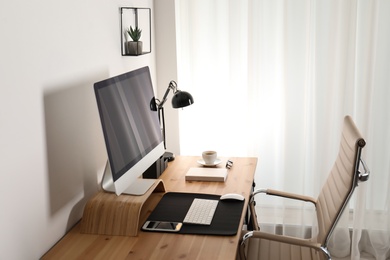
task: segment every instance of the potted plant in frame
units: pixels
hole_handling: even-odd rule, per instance
[[[138,55],[142,54],[142,41],[140,41],[142,30],[138,27],[136,26],[134,29],[131,25],[130,28],[126,30],[128,34],[132,40],[133,41],[127,41],[125,46],[126,54],[133,55]]]

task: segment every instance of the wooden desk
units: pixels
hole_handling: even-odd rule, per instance
[[[227,193],[238,193],[244,195],[246,199],[239,228],[236,236],[222,236],[188,235],[140,231],[137,237],[115,236],[83,234],[80,233],[80,223],[73,228],[48,252],[41,259],[224,259],[235,259],[237,251],[237,247],[241,235],[240,231],[242,226],[253,181],[258,158],[229,158],[234,162],[233,166],[229,172],[226,182],[198,182],[194,181],[190,182],[185,182],[185,174],[190,167],[199,167],[197,161],[200,157],[177,156],[175,160],[169,164],[169,166],[161,177],[165,185],[166,191],[183,192],[204,193],[221,195]],[[225,163],[227,158],[223,158],[222,163],[217,167],[225,167]],[[151,200],[157,203],[159,199],[154,196]],[[141,221],[145,221],[147,216],[143,216]]]

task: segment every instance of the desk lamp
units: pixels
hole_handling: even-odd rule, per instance
[[[157,99],[156,100],[160,122],[162,123],[162,130],[164,145],[165,150],[166,148],[165,123],[164,114],[164,109],[163,107],[167,99],[170,90],[172,90],[174,95],[171,101],[173,109],[174,108],[182,108],[190,105],[194,103],[193,96],[189,93],[184,91],[180,91],[177,87],[177,83],[174,81],[170,81],[169,85],[161,101]],[[173,161],[174,157],[173,153],[169,152],[165,152],[163,157],[168,159],[168,161]]]

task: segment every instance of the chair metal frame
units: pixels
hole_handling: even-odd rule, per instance
[[[370,171],[367,165],[361,157],[362,148],[366,145],[364,139],[359,139],[356,144],[357,149],[356,153],[352,186],[348,193],[346,198],[337,212],[336,217],[327,233],[323,244],[317,242],[310,239],[305,239],[267,233],[260,231],[259,225],[257,222],[257,218],[255,208],[256,203],[255,200],[255,196],[259,194],[263,194],[308,202],[312,202],[317,209],[317,199],[307,196],[300,195],[269,189],[258,189],[253,192],[250,198],[249,207],[251,214],[253,230],[245,233],[242,239],[240,247],[240,259],[246,259],[245,249],[246,241],[251,238],[260,238],[268,240],[278,241],[282,243],[286,243],[304,247],[312,248],[323,253],[326,258],[330,260],[331,256],[328,250],[327,246],[331,235],[334,230],[354,191],[360,182],[364,182],[369,179]],[[360,171],[360,165],[362,166],[363,172]]]

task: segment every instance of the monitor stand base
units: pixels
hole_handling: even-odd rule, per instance
[[[139,196],[143,195],[155,184],[157,180],[155,179],[141,179],[139,178],[128,187],[122,194],[133,195]]]
[[[138,178],[128,187],[125,190],[122,194],[133,195],[135,195],[140,196],[145,194],[156,182],[156,178],[152,179],[146,179]],[[101,185],[102,189],[107,192],[114,193],[116,192],[114,184],[110,167],[109,162],[107,161],[103,175]]]

